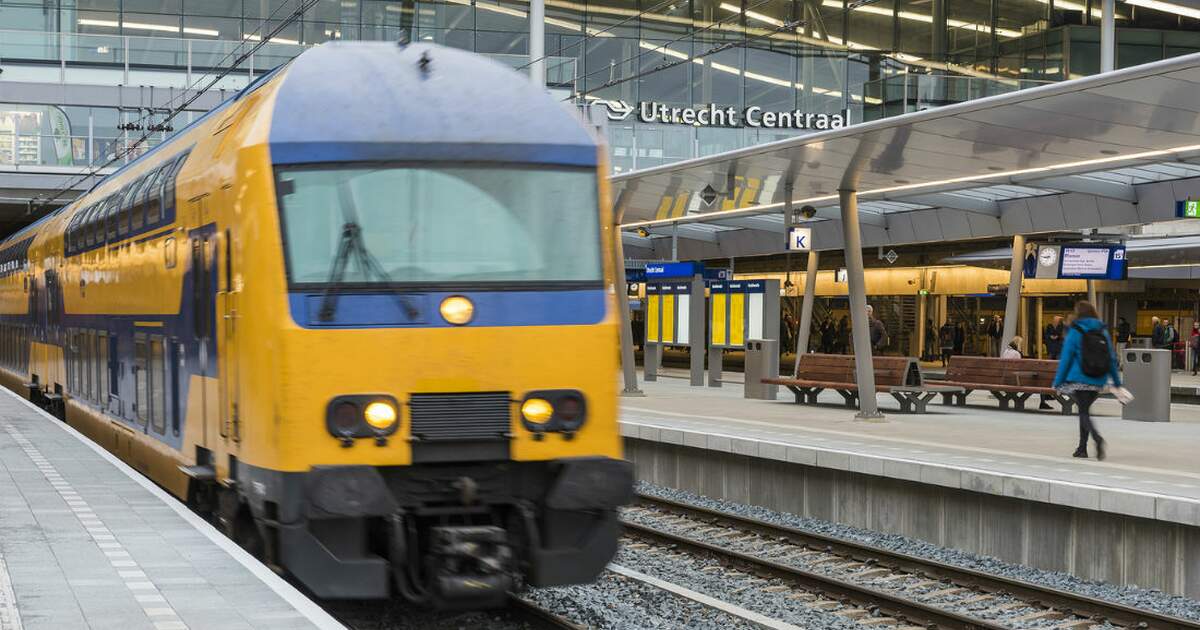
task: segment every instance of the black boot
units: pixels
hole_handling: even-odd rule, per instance
[[[1101,439],[1097,439],[1096,446],[1097,455],[1096,456],[1097,459],[1103,461],[1106,457],[1106,444],[1105,440]]]
[[[1078,458],[1087,458],[1088,456],[1086,447],[1082,446],[1077,448],[1075,452],[1073,453],[1073,457]]]

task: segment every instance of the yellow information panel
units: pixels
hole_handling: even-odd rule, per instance
[[[744,348],[748,339],[760,339],[778,327],[778,312],[774,313],[776,323],[772,329],[768,323],[772,311],[767,305],[770,290],[778,291],[777,281],[726,281],[709,284],[711,300],[710,323],[710,346],[726,348]],[[772,302],[774,310],[778,311],[778,302],[776,298]]]
[[[691,298],[691,283],[646,283],[647,318],[646,329],[646,342],[680,346],[689,345],[691,341],[690,320]]]

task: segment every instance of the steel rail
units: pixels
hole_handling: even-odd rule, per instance
[[[1159,628],[1167,630],[1200,630],[1200,623],[1186,619],[1067,591],[890,550],[865,543],[857,542],[748,517],[715,510],[640,493],[636,497],[639,504],[656,507],[715,524],[722,524],[797,544],[823,550],[858,561],[874,563],[878,566],[941,580],[989,593],[1006,594],[1028,602],[1070,614],[1079,615],[1131,628]],[[644,529],[625,521],[626,528],[635,530]],[[703,543],[718,553],[726,553],[721,548]]]

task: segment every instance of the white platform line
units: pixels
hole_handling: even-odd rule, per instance
[[[319,606],[197,515],[181,502],[99,445],[29,401],[4,388],[0,388],[2,392],[29,408],[45,421],[70,435],[85,445],[171,509],[188,523],[250,572],[257,579],[321,630],[345,630],[345,626],[340,623]],[[136,566],[131,561],[115,561],[112,566],[130,568]]]
[[[649,575],[615,564],[609,564],[607,569],[613,572],[667,591],[758,625],[775,630],[804,630],[802,627],[790,624],[715,598],[679,585],[664,581]]]
[[[12,424],[5,421],[4,426],[5,430],[41,472],[47,481],[58,476],[57,469],[44,458],[39,449]],[[98,545],[103,541],[116,539],[97,517],[85,519],[76,511],[75,515],[93,540]],[[121,572],[117,572],[130,591],[158,591],[157,586],[150,581],[146,581],[144,573],[139,570],[135,572],[141,575],[141,580],[132,580]],[[57,493],[72,507],[87,507],[86,502],[78,497],[68,482],[54,486]],[[130,558],[129,554],[124,550],[120,543],[115,543],[116,549],[102,550],[112,563],[114,558]],[[172,627],[182,630],[188,630],[186,625],[178,621],[178,613],[168,604]],[[83,520],[95,520],[100,525],[88,526]],[[68,498],[69,494],[77,498]]]
[[[23,627],[14,592],[12,588],[11,578],[8,572],[7,567],[2,556],[0,556],[0,630],[23,630]]]

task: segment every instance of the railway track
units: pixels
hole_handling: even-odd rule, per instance
[[[953,628],[989,630],[1038,627],[1081,630],[1094,627],[1156,628],[1200,630],[1200,623],[891,551],[885,549],[642,494],[622,515],[627,535],[634,545],[655,545],[711,557],[734,572],[793,583],[811,605],[848,618],[891,627]]]
[[[509,609],[530,627],[536,630],[586,630],[587,626],[576,623],[535,603],[514,594],[509,597]]]

